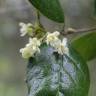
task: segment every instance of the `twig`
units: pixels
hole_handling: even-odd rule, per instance
[[[36,22],[38,26],[45,30],[45,29],[40,20],[41,18],[41,16],[39,10],[36,9],[37,16],[36,20],[37,18],[37,22]]]
[[[65,22],[66,24],[65,19],[65,14],[64,17],[64,22],[62,28],[60,32],[61,32],[61,33],[66,31],[64,31],[65,29]]]
[[[78,34],[83,33],[87,33],[91,31],[96,31],[96,26],[92,28],[82,29],[77,30],[72,28],[68,28],[65,32],[61,32],[62,35],[66,36],[67,35]]]
[[[37,22],[40,26],[41,25],[40,16],[40,14],[38,10],[36,10],[37,16],[36,20],[37,18]]]

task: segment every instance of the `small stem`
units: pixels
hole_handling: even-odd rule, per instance
[[[71,31],[68,30],[64,32],[61,32],[61,34],[65,36],[74,34],[87,33],[91,31],[95,31],[96,30],[96,26],[92,28],[81,29],[77,30],[74,29]]]
[[[37,24],[40,25],[41,25],[40,16],[40,14],[38,10],[36,10],[37,16]]]
[[[64,21],[63,25],[61,30],[61,34],[63,31],[65,34],[65,21]],[[64,20],[65,20],[65,16],[64,14]]]
[[[36,20],[38,21],[36,22],[38,26],[45,30],[43,25],[42,24],[40,20],[41,18],[39,10],[36,10],[37,16]]]
[[[63,23],[63,26],[61,30],[61,33],[65,31],[65,23]]]
[[[36,28],[34,26],[30,26],[34,29]]]

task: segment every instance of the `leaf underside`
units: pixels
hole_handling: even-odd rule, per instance
[[[36,8],[44,15],[50,19],[60,23],[64,23],[64,14],[62,9],[58,0],[29,0],[32,5]]]
[[[75,48],[74,49],[78,51],[78,52],[86,61],[96,58],[96,32],[91,32],[93,33],[89,33],[86,35],[82,36],[79,38],[73,41],[71,45]]]
[[[36,58],[31,58],[29,59],[29,63],[27,69],[27,78],[28,92],[28,96],[87,96],[89,87],[89,76],[88,69],[86,64],[78,54],[71,48],[70,49],[70,56],[64,55],[65,56],[57,55],[59,54],[53,52],[53,49],[49,47],[45,44],[41,46],[41,52],[40,54],[36,54]]]

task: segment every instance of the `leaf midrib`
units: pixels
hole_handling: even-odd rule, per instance
[[[64,69],[63,62],[63,56],[61,54],[61,63],[59,63],[60,66],[58,76],[59,80],[58,78],[58,89],[56,95],[57,96],[59,96],[60,86],[60,80],[61,74],[60,76],[61,68],[63,68],[63,70],[68,76],[70,80],[71,81],[72,81],[74,85],[76,85],[75,81],[65,68]]]

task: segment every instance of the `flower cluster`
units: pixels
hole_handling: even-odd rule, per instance
[[[55,50],[57,52],[62,55],[64,54],[68,54],[69,49],[68,51],[67,40],[67,38],[63,38],[63,40],[60,40],[59,37],[60,33],[56,31],[57,32],[52,33],[48,33],[46,40],[46,43],[52,46]]]
[[[57,30],[56,32],[50,33],[48,31],[46,39],[46,43],[52,45],[50,46],[55,47],[56,44],[60,42],[58,42],[59,40],[59,38],[58,38],[60,34]]]
[[[29,58],[33,56],[35,56],[33,55],[37,52],[40,53],[39,45],[40,46],[41,45],[40,41],[36,38],[29,38],[29,42],[30,43],[26,44],[25,48],[20,49],[20,53],[22,53],[22,57],[25,58]]]
[[[46,37],[44,36],[45,37],[43,41],[44,41],[48,44],[46,45],[49,45],[54,48],[55,51],[62,55],[64,54],[68,54],[69,52],[67,41],[67,38],[63,38],[63,40],[59,39],[60,33],[61,32],[56,31],[52,33],[48,32],[46,35]],[[41,42],[42,38],[38,39],[35,37],[33,38],[29,38],[29,42],[30,43],[26,44],[25,48],[20,49],[20,53],[22,53],[22,57],[25,58],[29,58],[34,56],[36,52],[39,53],[40,53],[40,48],[39,48],[42,42],[42,40]],[[20,33],[21,31],[21,36],[23,36],[27,34],[31,31],[32,31],[32,24],[28,23],[29,24],[21,23],[20,24],[21,28]]]

